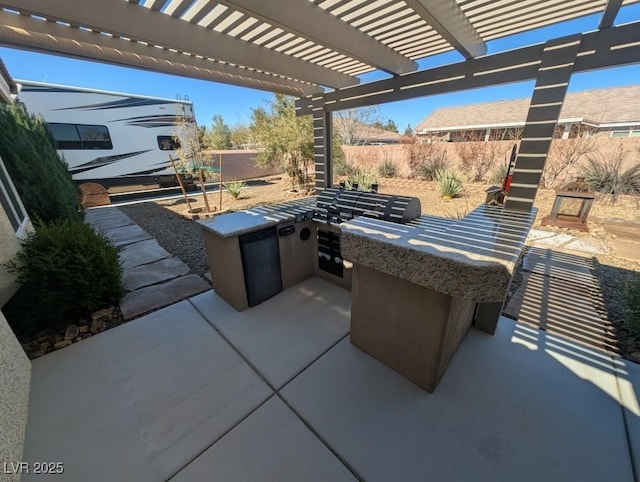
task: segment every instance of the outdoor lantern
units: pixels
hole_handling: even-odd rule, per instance
[[[584,177],[579,177],[574,181],[564,186],[557,191],[555,200],[550,215],[542,221],[541,225],[554,226],[575,229],[588,233],[587,218],[596,195],[590,191],[588,184],[584,181]]]

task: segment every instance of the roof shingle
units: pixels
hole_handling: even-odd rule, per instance
[[[598,124],[615,123],[640,123],[640,85],[589,90],[567,94],[560,116],[560,121],[577,118]],[[527,115],[530,99],[526,98],[442,108],[437,109],[421,122],[417,127],[418,132],[457,127],[485,127],[495,125],[515,125],[524,123]]]

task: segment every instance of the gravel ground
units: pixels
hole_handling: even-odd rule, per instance
[[[118,207],[120,210],[153,236],[164,249],[173,254],[189,266],[193,273],[203,276],[209,270],[206,258],[204,242],[201,229],[196,222],[185,218],[171,210],[153,202]]]

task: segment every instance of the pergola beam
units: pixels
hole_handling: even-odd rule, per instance
[[[321,90],[316,86],[274,76],[259,72],[248,72],[244,69],[208,60],[105,35],[97,35],[92,32],[47,21],[0,11],[0,44],[10,47],[107,63],[210,81],[222,82],[239,86],[283,93],[287,95],[300,95],[306,91],[310,94]]]
[[[418,66],[416,62],[404,56],[337,17],[308,1],[288,2],[284,5],[278,2],[261,0],[220,0],[219,3],[229,6],[261,20],[336,51],[364,63],[393,74],[403,74],[417,70]]]
[[[93,0],[88,4],[79,4],[74,0],[0,0],[0,6],[14,10],[68,23],[75,26],[87,27],[97,32],[106,32],[119,36],[142,41],[167,48],[215,59],[321,85],[337,88],[355,85],[360,82],[357,78],[259,46],[171,16],[121,0]]]
[[[487,53],[487,46],[457,3],[447,0],[405,0],[405,3],[420,15],[429,25],[467,59],[483,56]]]
[[[612,26],[622,4],[622,0],[608,0],[607,4],[599,25],[598,28],[600,29],[607,28]]]
[[[409,74],[399,77],[368,83],[355,87],[326,93],[321,96],[303,98],[296,101],[297,115],[311,114],[314,106],[322,105],[327,111],[334,111],[387,103],[414,98],[536,79],[544,47],[544,43],[531,46]],[[640,50],[637,46],[640,41],[640,22],[637,22],[584,34],[573,72],[580,72],[628,64],[640,63]]]

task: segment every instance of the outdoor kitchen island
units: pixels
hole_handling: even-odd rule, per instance
[[[214,290],[237,310],[242,311],[310,277],[319,276],[351,290],[351,343],[428,391],[433,391],[471,326],[493,333],[520,253],[535,214],[507,211],[501,206],[482,205],[461,220],[419,215],[419,201],[415,198],[392,197],[394,203],[405,204],[405,213],[415,211],[414,199],[418,204],[418,214],[395,222],[371,212],[345,219],[345,212],[336,214],[334,221],[316,210],[326,193],[315,197],[231,213],[201,221]],[[347,197],[353,195],[346,191],[331,190]],[[326,243],[338,246],[326,251]],[[261,295],[252,300],[251,290]]]
[[[535,214],[503,210],[502,206],[481,205],[458,222],[431,216],[423,216],[405,225],[360,217],[342,224],[341,246],[344,258],[353,262],[351,320],[351,343],[428,391],[433,392],[471,325],[493,335],[520,254]]]

